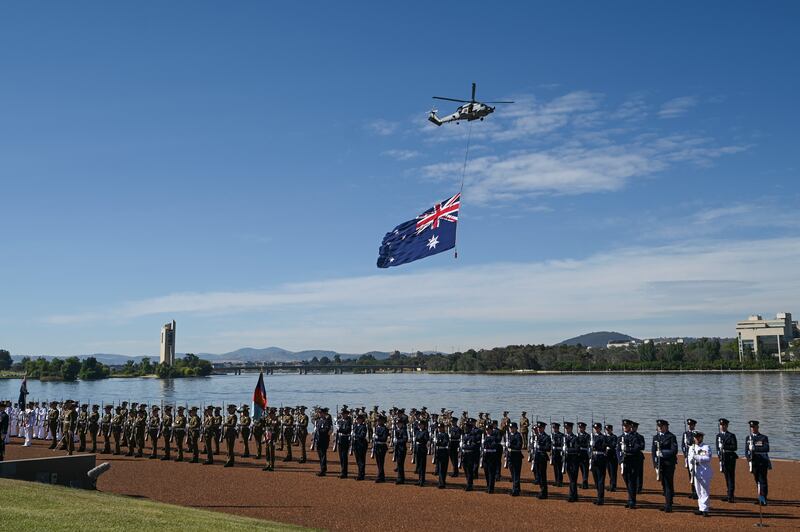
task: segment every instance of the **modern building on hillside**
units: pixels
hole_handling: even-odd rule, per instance
[[[621,340],[612,340],[608,341],[606,347],[607,349],[620,348],[634,347],[638,345],[637,341],[633,339],[629,340],[625,340],[619,339]]]
[[[744,359],[745,351],[752,353],[756,359],[763,355],[777,355],[779,362],[783,364],[783,355],[789,344],[795,339],[800,337],[798,330],[798,323],[792,320],[791,313],[778,313],[774,319],[763,319],[761,315],[750,315],[747,320],[738,322],[736,326],[740,362]]]
[[[160,363],[164,363],[169,365],[173,365],[175,360],[175,341],[176,323],[174,319],[173,321],[162,326],[161,332],[160,355]]]

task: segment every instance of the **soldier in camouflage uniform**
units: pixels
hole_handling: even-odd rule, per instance
[[[192,454],[192,458],[191,463],[198,463],[199,459],[199,440],[202,427],[202,421],[197,414],[198,408],[195,406],[191,406],[188,421],[188,443],[190,451]]]
[[[88,425],[88,404],[80,404],[80,411],[77,417],[77,432],[79,440],[79,445],[78,452],[83,453],[86,449]]]
[[[143,453],[145,444],[145,440],[147,429],[147,418],[146,405],[140,403],[133,426],[133,439],[136,445],[136,457],[143,457]]]
[[[48,410],[47,417],[48,429],[52,442],[48,449],[56,449],[58,444],[57,435],[60,413],[58,409],[58,402],[52,401],[50,404],[50,409]]]
[[[530,420],[527,417],[527,411],[522,411],[519,423],[519,432],[522,438],[523,445],[522,449],[527,451],[528,447]]]
[[[275,442],[280,433],[280,422],[274,408],[271,408],[266,421],[264,439],[265,437],[265,452],[266,466],[262,469],[265,471],[274,471],[275,461]]]
[[[112,405],[104,405],[104,412],[100,420],[100,432],[104,437],[102,454],[111,454],[111,428],[113,416],[111,412],[112,410]]]
[[[227,456],[227,460],[224,465],[224,467],[234,467],[234,453],[235,443],[238,435],[237,426],[238,421],[236,413],[237,407],[233,404],[229,404],[227,408],[228,412],[224,425],[224,436],[226,444]]]
[[[300,406],[296,417],[297,433],[301,455],[299,463],[304,463],[307,461],[306,444],[308,433],[308,428],[309,418],[306,414],[306,406]]]
[[[203,464],[205,465],[209,465],[213,464],[214,442],[217,438],[216,437],[214,409],[210,404],[204,412],[203,424],[204,450],[207,457]]]
[[[161,422],[159,414],[161,409],[156,405],[151,406],[151,414],[150,414],[147,426],[147,433],[146,438],[149,438],[151,443],[151,453],[148,459],[156,459],[157,455],[161,426]]]
[[[173,423],[172,406],[167,404],[164,408],[164,414],[161,420],[161,426],[160,430],[164,443],[164,456],[160,459],[166,461],[171,460],[171,442],[173,434],[172,431]]]
[[[252,426],[252,436],[255,443],[257,452],[256,459],[261,460],[263,453],[263,440],[265,431],[266,419],[266,412],[264,412],[260,418],[254,420]]]
[[[97,437],[100,426],[99,422],[100,420],[99,405],[94,404],[92,407],[92,412],[88,416],[88,422],[87,426],[89,435],[92,443],[91,453],[97,453]]]
[[[185,415],[185,406],[178,406],[177,413],[173,419],[172,430],[172,434],[175,440],[177,455],[175,462],[179,462],[183,461],[184,447],[187,431],[187,419]]]
[[[289,407],[284,408],[284,414],[282,420],[282,441],[286,443],[287,453],[283,460],[285,462],[292,461],[292,450],[294,431],[294,418]]]
[[[238,421],[239,423],[239,428],[244,449],[242,456],[244,458],[250,457],[249,445],[249,441],[251,433],[251,419],[249,413],[249,405],[243,404],[240,411],[241,414]]]

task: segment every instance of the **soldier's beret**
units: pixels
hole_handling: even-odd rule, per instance
[[[328,407],[324,407],[321,409],[323,412],[327,412],[325,413],[329,412],[329,408]]]
[[[510,425],[511,428],[516,428],[514,429],[518,428],[518,426],[517,422],[511,422]]]
[[[423,412],[425,410],[427,410],[427,406],[423,406],[422,408]]]
[[[83,410],[87,410],[88,408],[88,404],[81,404],[80,407]]]
[[[686,422],[688,425],[697,424],[697,421],[693,419],[689,418],[686,421]]]
[[[152,408],[152,410],[160,410],[160,407],[156,405],[153,405]]]
[[[108,404],[104,406],[104,409],[111,409],[113,405],[109,404]],[[116,407],[119,408],[121,407]]]
[[[95,404],[93,404],[92,407],[92,409],[99,409],[100,407],[99,405]]]
[[[585,422],[581,421],[577,423],[580,428],[584,428],[588,425]]]
[[[632,420],[628,419],[623,419],[622,422],[623,425],[631,425],[633,424]]]
[[[551,422],[551,426],[557,428],[561,427],[559,426],[561,425],[557,422],[553,422],[552,424]]]
[[[669,426],[669,422],[663,419],[658,419],[656,423],[659,426]]]
[[[750,427],[755,427],[759,426],[759,421],[755,420],[750,420],[748,423]]]
[[[191,411],[197,411],[198,409],[198,407],[197,406],[193,406],[188,409]]]
[[[185,407],[183,406],[178,406],[177,409],[179,411],[184,411],[185,409]],[[196,407],[195,408],[196,410]]]
[[[528,413],[526,411],[522,411],[522,415],[526,415]]]
[[[593,428],[597,429],[601,429],[602,428],[602,424],[598,422],[593,424]]]
[[[541,428],[545,428],[546,427],[546,423],[544,421],[541,421],[537,422],[537,427]]]
[[[167,411],[173,410],[172,409],[173,407],[171,405],[167,405],[163,408]]]
[[[240,408],[245,411],[249,410],[249,405],[245,404]]]
[[[216,411],[221,411],[222,407],[218,406],[212,408]]]
[[[567,428],[572,428],[574,424],[575,423],[571,422],[567,421],[568,422],[564,422],[564,426]]]
[[[362,413],[358,413],[356,417],[359,420],[363,420],[367,417]]]
[[[609,424],[606,424],[605,427],[605,429],[609,430],[609,431],[613,429],[613,425]]]
[[[729,424],[729,420],[728,420],[725,418],[720,418],[719,420],[719,424],[725,424],[725,425]]]

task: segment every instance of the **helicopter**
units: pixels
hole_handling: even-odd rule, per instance
[[[503,101],[481,102],[475,100],[476,83],[472,83],[472,95],[470,101],[445,97],[433,96],[434,99],[464,103],[453,114],[440,118],[437,115],[437,109],[432,109],[429,114],[428,120],[438,126],[440,126],[445,123],[454,121],[457,123],[461,120],[473,121],[474,120],[479,120],[483,121],[485,117],[494,112],[495,108],[487,104],[506,104],[515,103],[512,101]]]

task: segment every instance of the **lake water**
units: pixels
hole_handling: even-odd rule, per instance
[[[748,431],[747,420],[760,420],[762,433],[769,435],[773,457],[800,459],[800,373],[621,374],[565,375],[499,375],[405,374],[316,375],[280,374],[264,376],[270,406],[305,404],[329,406],[333,410],[337,405],[368,406],[379,405],[386,410],[395,405],[407,408],[427,406],[429,411],[437,413],[442,406],[458,413],[467,409],[474,418],[480,410],[489,412],[497,419],[508,409],[512,420],[518,420],[521,410],[527,410],[530,420],[560,420],[606,421],[613,423],[618,434],[622,416],[641,422],[640,432],[649,437],[654,431],[655,419],[664,418],[672,422],[672,431],[679,434],[683,431],[683,419],[690,417],[699,420],[698,429],[716,435],[719,417],[731,419],[730,430],[738,435],[741,449]],[[165,380],[140,378],[71,383],[28,381],[29,400],[60,399],[66,398],[95,403],[125,400],[138,402],[192,404],[250,403],[258,374],[249,373],[204,378]],[[20,380],[0,380],[0,397],[17,401]]]

